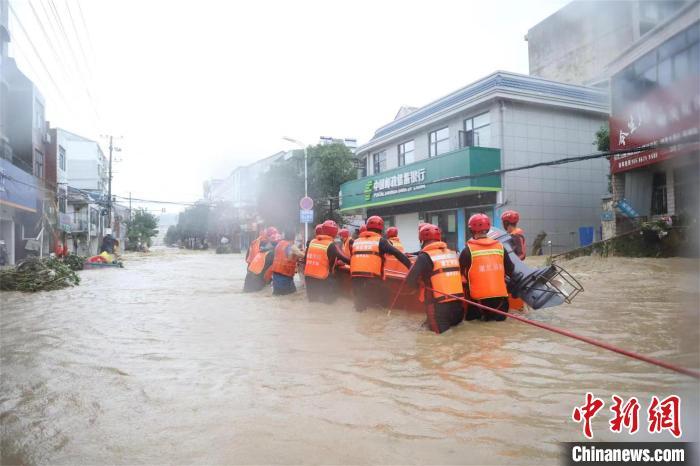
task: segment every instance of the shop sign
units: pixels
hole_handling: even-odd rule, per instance
[[[387,196],[425,189],[426,168],[419,169],[402,172],[390,176],[369,181],[371,183],[369,191],[370,196],[368,200],[379,198]]]
[[[501,175],[473,176],[489,173],[500,169],[500,150],[493,148],[469,147],[428,159],[418,161],[404,167],[395,168],[379,174],[347,182],[342,185],[339,194],[341,211],[347,212],[356,209],[390,204],[472,191],[499,191],[501,186]]]
[[[688,152],[686,140],[696,139],[700,130],[700,83],[697,75],[668,87],[656,88],[637,101],[631,103],[622,111],[611,116],[609,121],[611,150],[622,150],[654,144],[678,144],[662,148],[615,156],[611,163],[611,172],[616,173],[659,162],[679,154]]]

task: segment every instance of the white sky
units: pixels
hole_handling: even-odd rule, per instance
[[[11,55],[16,58],[21,69],[38,84],[47,101],[47,118],[51,124],[97,140],[100,134],[122,135],[120,161],[115,166],[113,193],[151,199],[190,201],[201,197],[204,179],[227,176],[234,167],[294,147],[280,139],[286,135],[314,145],[320,136],[357,138],[360,144],[370,139],[375,129],[391,120],[401,105],[421,106],[498,69],[528,73],[527,43],[523,40],[527,30],[566,4],[569,0],[507,1],[335,1],[121,0],[9,0],[31,42],[10,11]]]

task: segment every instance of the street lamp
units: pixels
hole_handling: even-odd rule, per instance
[[[303,148],[304,154],[304,196],[308,198],[308,181],[307,158],[307,146],[303,143],[299,141],[289,137],[283,137],[282,139],[297,145]],[[308,223],[304,223],[304,245],[306,245],[308,240]]]

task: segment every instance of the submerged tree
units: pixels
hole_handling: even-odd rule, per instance
[[[127,222],[127,237],[129,249],[136,249],[140,245],[151,246],[151,238],[158,234],[157,225],[158,227],[158,221],[156,216],[148,212],[144,209],[138,209],[134,211],[131,220]]]

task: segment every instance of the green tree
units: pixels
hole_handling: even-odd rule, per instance
[[[177,225],[169,226],[164,239],[165,245],[172,246],[176,245],[181,238],[181,234]]]
[[[309,195],[316,201],[315,214],[315,219],[317,223],[330,218],[341,222],[341,217],[337,210],[337,198],[341,184],[355,178],[356,172],[354,161],[354,154],[343,144],[336,143],[328,145],[318,145],[307,149],[310,166],[309,173]]]
[[[610,139],[609,128],[607,124],[601,126],[595,134],[596,138],[595,144],[598,151],[606,152],[610,150]]]
[[[152,237],[158,234],[157,225],[158,227],[158,221],[155,215],[148,212],[144,209],[137,209],[133,214],[131,220],[127,222],[127,235],[128,245],[130,249],[135,249],[140,244],[150,246]]]
[[[191,239],[202,239],[206,238],[208,230],[210,209],[208,204],[200,203],[188,208],[179,214],[177,227],[180,234],[180,239],[186,242]]]
[[[608,152],[610,149],[610,140],[609,127],[607,124],[603,124],[598,130],[595,134],[596,138],[594,145],[596,145],[598,151],[604,152]],[[607,176],[608,180],[608,192],[612,194],[612,176],[609,172]]]

